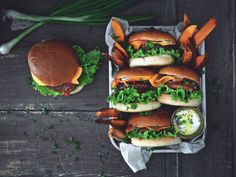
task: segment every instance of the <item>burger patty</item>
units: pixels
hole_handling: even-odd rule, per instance
[[[196,82],[185,79],[184,80],[176,82],[170,81],[169,80],[166,84],[169,88],[176,89],[179,87],[183,87],[183,89],[187,91],[191,90],[194,91],[199,90],[199,86]]]
[[[73,91],[77,86],[77,84],[67,83],[63,84],[62,84],[58,86],[51,86],[50,88],[58,92],[60,92],[64,93],[65,96],[69,96],[71,91]]]
[[[128,85],[128,86],[127,85],[123,83],[119,83],[117,87],[117,88],[122,89],[127,88],[125,87],[129,87],[127,86],[132,87],[138,89],[139,93],[142,93],[147,91],[151,89],[152,87],[152,86],[149,82],[141,81],[137,81],[133,82],[129,82]]]

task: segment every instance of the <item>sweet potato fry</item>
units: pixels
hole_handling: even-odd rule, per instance
[[[102,54],[105,58],[109,60],[113,63],[117,65],[119,68],[124,69],[122,68],[127,68],[127,66],[124,61],[123,62],[120,58],[119,60],[119,57],[115,57],[118,55],[116,54],[114,56],[114,52],[113,55],[113,57],[111,56],[107,53],[102,53]],[[117,53],[119,52],[121,54],[119,51],[117,50],[119,49],[115,49],[118,51]]]
[[[118,112],[114,109],[110,108],[105,108],[103,109],[102,109],[96,112],[96,116],[99,118],[110,117],[117,117],[118,116]]]
[[[188,16],[186,15],[188,14],[184,14],[183,19],[183,29],[188,28],[186,27],[190,26],[190,20]]]
[[[181,34],[178,39],[178,41],[180,44],[184,44],[184,45],[188,44],[191,37],[192,37],[196,30],[197,26],[198,25],[191,25],[187,27]]]
[[[108,134],[108,135],[110,138],[114,138],[118,140],[124,139],[126,137],[125,133],[121,130],[120,129],[110,128]]]
[[[203,68],[206,64],[207,59],[206,61],[206,55],[199,55],[201,56],[197,56],[194,63],[194,67],[195,69],[199,69]]]
[[[202,28],[197,32],[194,34],[193,39],[195,48],[198,48],[200,45],[210,33],[216,26],[216,20],[215,18],[211,18],[208,22],[204,24]]]
[[[118,61],[118,63],[123,63],[125,66],[125,68],[128,64],[128,60],[127,59],[119,49],[115,48],[113,50],[113,59],[116,61]]]
[[[127,121],[122,119],[112,119],[108,120],[98,119],[94,121],[96,122],[94,123],[103,124],[108,124],[115,128],[122,128],[126,126],[127,125]]]
[[[117,42],[115,42],[114,46],[128,59],[129,58],[128,54],[124,48]]]
[[[180,48],[183,50],[182,59],[182,63],[185,64],[191,63],[191,62],[196,56],[196,50],[190,42],[189,44],[183,45],[185,44],[180,44]]]
[[[120,22],[115,19],[112,19],[112,27],[114,34],[116,37],[116,41],[120,41],[121,42],[122,40],[122,43],[125,39],[125,35],[121,25]]]

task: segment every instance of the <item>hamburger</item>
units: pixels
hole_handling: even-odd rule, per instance
[[[117,109],[118,111],[129,112],[137,112],[148,111],[156,109],[160,107],[160,103],[157,100],[157,94],[156,90],[151,84],[149,80],[153,77],[156,73],[149,69],[139,68],[128,68],[130,69],[126,69],[120,70],[115,74],[114,79],[112,82],[112,94],[108,97],[108,101],[112,103],[113,108]]]
[[[177,136],[178,132],[177,128],[171,125],[171,116],[170,112],[166,109],[160,109],[144,114],[140,113],[134,114],[131,115],[128,121],[128,125],[126,129],[126,135],[128,139],[130,139],[131,143],[137,146],[144,147],[153,147],[166,146],[170,145],[179,144],[182,140],[178,137]]]
[[[129,46],[127,48],[130,58],[129,63],[130,67],[154,66],[163,66],[173,64],[176,60],[180,61],[181,60],[181,56],[180,52],[176,47],[176,41],[174,37],[168,33],[159,31],[141,31],[143,32],[138,32],[134,33],[129,36],[128,41]]]
[[[202,93],[199,86],[200,82],[200,78],[198,74],[194,71],[190,69],[183,66],[166,66],[168,67],[164,67],[159,70],[159,77],[161,77],[164,82],[160,82],[162,83],[158,86],[158,95],[159,95],[157,100],[161,103],[170,105],[179,106],[198,106],[201,104],[202,98]]]
[[[73,47],[67,43],[63,41],[57,40],[44,40],[34,45],[30,50],[28,54],[28,62],[31,73],[31,83],[34,89],[38,91],[43,95],[56,96],[64,95],[67,96],[79,92],[85,85],[89,84],[93,80],[93,76],[99,67],[101,63],[101,55],[98,50],[90,51],[90,58],[86,58],[87,54],[78,46]]]

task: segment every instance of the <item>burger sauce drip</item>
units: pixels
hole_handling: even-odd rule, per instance
[[[71,91],[72,91],[78,86],[76,84],[68,83],[64,83],[66,84],[62,84],[58,86],[50,87],[51,88],[56,91],[61,92],[63,92],[64,96],[69,96]]]

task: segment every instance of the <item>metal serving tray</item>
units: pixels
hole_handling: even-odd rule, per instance
[[[205,147],[205,143],[204,143],[207,131],[206,116],[206,88],[205,67],[203,70],[204,72],[201,77],[200,86],[203,93],[203,96],[202,103],[199,107],[203,115],[205,123],[205,126],[203,131],[202,134],[195,138],[189,141],[183,142],[179,145],[175,145],[156,148],[145,148],[151,151],[153,153],[178,153],[180,152],[188,154],[196,153],[200,150]],[[180,23],[175,26],[129,26],[128,22],[124,20],[117,18],[116,19],[120,21],[125,31],[126,36],[132,32],[147,30],[149,28],[153,28],[168,32],[175,36],[176,37],[178,37],[182,28],[182,23]],[[106,32],[106,42],[109,48],[109,53],[111,56],[114,42],[112,38],[112,34],[113,34],[111,26],[111,20],[107,27]],[[109,61],[109,94],[111,94],[112,93],[111,84],[114,78],[114,74],[118,71],[118,67],[113,64]],[[116,149],[120,150],[119,144],[120,142],[112,138],[110,138],[110,140],[113,145]],[[205,43],[203,43],[199,48],[199,53],[201,54],[205,54]],[[108,107],[112,108],[112,104],[110,102]],[[173,28],[174,30],[174,35],[173,32]]]

